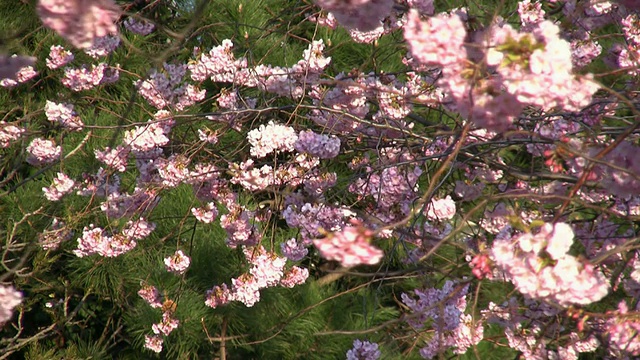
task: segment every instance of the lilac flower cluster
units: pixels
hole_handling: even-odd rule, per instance
[[[120,42],[120,36],[102,36],[94,39],[92,45],[88,48],[84,49],[84,52],[91,57],[95,59],[99,59],[101,57],[105,57],[111,53],[119,46]]]
[[[138,80],[134,82],[138,89],[139,94],[147,100],[149,104],[158,109],[163,109],[169,107],[175,108],[176,110],[181,111],[199,101],[203,100],[206,94],[205,90],[200,90],[196,87],[190,84],[183,84],[183,79],[186,74],[188,66],[183,64],[169,64],[165,63],[163,66],[163,72],[153,69],[147,79],[143,80]]]
[[[448,280],[441,289],[431,288],[423,290],[416,289],[412,292],[419,298],[414,298],[405,293],[402,294],[402,301],[412,312],[405,317],[407,322],[416,329],[423,329],[429,321],[434,332],[428,342],[420,351],[420,355],[426,359],[432,359],[452,347],[455,354],[464,354],[468,348],[480,342],[483,337],[483,324],[479,321],[473,323],[471,315],[464,314],[467,304],[466,297],[470,285],[458,285],[454,282]]]
[[[335,136],[331,136],[318,134],[309,129],[305,131],[301,131],[298,135],[294,147],[299,153],[307,153],[315,157],[322,159],[329,159],[334,158],[339,154],[340,148],[340,139]]]
[[[136,34],[142,35],[144,36],[149,34],[154,31],[155,25],[145,20],[138,20],[132,17],[128,17],[124,22],[124,26],[127,30],[132,32]]]
[[[379,347],[377,343],[372,343],[368,341],[363,341],[356,339],[353,343],[353,348],[347,351],[346,356],[346,360],[376,360],[380,358],[381,354]]]

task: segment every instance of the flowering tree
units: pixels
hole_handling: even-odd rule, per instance
[[[0,9],[8,48],[17,53],[0,55],[0,152],[0,207],[4,219],[0,282],[0,355],[39,358],[154,357],[406,359],[464,355],[477,358],[576,359],[582,352],[600,358],[640,357],[640,261],[638,257],[640,206],[639,116],[637,94],[640,54],[640,16],[632,1],[519,1],[454,7],[428,0],[194,2],[177,1],[41,0]]]

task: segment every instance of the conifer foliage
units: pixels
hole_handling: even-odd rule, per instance
[[[522,358],[526,359],[631,358],[640,356],[640,259],[638,255],[640,207],[640,115],[637,96],[640,62],[640,13],[630,2],[560,0],[487,2],[415,0],[290,1],[136,0],[36,0],[0,4],[0,218],[0,358],[63,359],[159,358],[176,359],[315,359]]]

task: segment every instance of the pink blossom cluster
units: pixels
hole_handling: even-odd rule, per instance
[[[110,54],[119,46],[120,42],[120,36],[106,36],[98,37],[94,39],[92,45],[88,48],[84,49],[84,52],[92,58],[97,59],[101,57],[105,57]]]
[[[176,319],[174,314],[175,308],[175,301],[167,300],[161,305],[163,310],[162,321],[152,325],[152,330],[155,335],[145,335],[145,343],[144,347],[157,353],[162,352],[164,337],[168,336],[174,330],[178,328],[180,321]]]
[[[52,122],[59,123],[63,127],[73,131],[77,131],[82,129],[84,125],[82,121],[79,117],[74,110],[74,105],[66,103],[57,103],[47,100],[44,108],[47,119]]]
[[[232,52],[233,43],[226,38],[221,45],[211,49],[208,54],[198,54],[199,49],[195,49],[194,54],[200,57],[193,63],[188,65],[193,81],[203,81],[208,78],[215,82],[223,82],[252,87],[257,87],[261,90],[296,99],[304,95],[304,85],[309,86],[318,80],[321,72],[329,64],[330,58],[323,57],[324,44],[322,40],[312,42],[307,50],[303,51],[303,58],[290,68],[276,67],[269,65],[259,65],[253,68],[248,68],[248,62],[246,58],[236,59]]]
[[[467,57],[467,53],[464,46],[466,31],[460,17],[456,15],[440,14],[430,18],[428,21],[420,21],[420,15],[417,10],[412,9],[407,14],[407,23],[404,28],[404,36],[409,48],[411,54],[415,60],[424,65],[429,66],[442,66],[444,76],[449,75],[449,71],[459,70]],[[448,69],[449,66],[456,66],[458,69]],[[448,34],[448,36],[443,36],[440,34]]]
[[[504,272],[504,276],[523,294],[535,299],[553,302],[565,307],[574,304],[586,305],[598,301],[609,293],[609,285],[604,275],[592,265],[568,254],[569,249],[573,243],[574,235],[573,229],[568,224],[562,223],[551,224],[546,222],[537,234],[525,233],[518,235],[511,239],[495,239],[491,251],[491,257],[497,267]]]
[[[104,230],[91,224],[90,226],[83,229],[83,234],[78,240],[78,248],[72,252],[79,257],[84,257],[96,254],[105,257],[115,257],[123,254],[133,249],[137,244],[135,240],[124,235],[118,234],[111,236],[106,235]]]
[[[181,275],[185,273],[190,265],[191,262],[189,257],[184,254],[181,250],[177,250],[173,255],[164,259],[164,263],[167,271],[175,273]]]
[[[186,74],[188,66],[183,64],[170,64],[164,63],[162,72],[152,69],[147,79],[135,81],[139,94],[147,100],[149,104],[158,109],[163,109],[168,107],[172,107],[179,111],[181,111],[199,101],[203,100],[206,94],[205,90],[200,90],[196,87],[190,84],[184,84],[183,79]]]
[[[426,215],[429,220],[435,220],[439,221],[448,220],[452,219],[456,213],[456,207],[455,203],[452,199],[448,194],[447,197],[443,199],[433,199],[430,203],[426,208]]]
[[[258,247],[244,247],[243,251],[247,260],[251,265],[249,272],[231,280],[232,284],[230,290],[227,285],[217,286],[207,292],[206,297],[205,304],[210,307],[215,308],[219,306],[224,305],[231,301],[238,301],[243,303],[246,307],[251,307],[260,300],[260,290],[279,285],[290,287],[304,283],[308,275],[308,270],[295,267],[285,273],[286,258],[278,257],[275,253],[266,252],[264,248],[260,246]]]
[[[46,198],[50,201],[58,201],[66,194],[72,191],[75,186],[75,182],[64,173],[58,172],[56,178],[54,178],[53,183],[50,187],[43,187],[42,189]]]
[[[296,266],[292,266],[292,267],[288,269],[280,280],[280,285],[286,288],[292,288],[296,286],[301,285],[305,283],[309,275],[308,269]]]
[[[304,154],[299,154],[291,162],[285,163],[275,168],[268,165],[264,165],[258,169],[254,167],[254,160],[250,159],[239,164],[234,163],[230,164],[233,175],[231,182],[235,184],[239,184],[249,191],[256,191],[263,190],[271,186],[280,186],[287,185],[295,187],[300,185],[306,179],[306,175],[308,171],[318,165],[319,161],[317,158],[313,158]]]
[[[14,54],[13,56],[8,56],[4,54],[0,54],[0,79],[6,79],[14,81],[17,80],[18,76],[24,77],[24,73],[22,69],[28,66],[32,67],[35,63],[36,59],[34,57],[26,56],[19,56]]]
[[[571,49],[569,43],[559,37],[559,30],[558,26],[549,21],[543,21],[530,33],[517,32],[507,25],[492,28],[492,47],[487,50],[487,63],[491,66],[497,66],[497,71],[502,77],[507,92],[517,97],[519,102],[536,106],[547,109],[559,107],[572,111],[578,111],[588,105],[591,101],[592,95],[600,88],[590,77],[578,78],[572,74]],[[522,47],[528,48],[526,53],[522,54]]]
[[[144,347],[154,352],[158,353],[162,352],[163,348],[163,343],[164,339],[161,336],[157,335],[145,335],[145,343]]]
[[[635,357],[640,356],[640,321],[638,321],[637,316],[630,313],[626,302],[623,299],[619,304],[617,314],[606,321],[607,326],[606,330],[609,336],[609,343],[614,354],[621,357],[630,355]]]
[[[61,147],[56,145],[53,140],[47,140],[40,138],[35,138],[27,147],[28,155],[26,161],[30,164],[35,166],[39,166],[52,163],[59,159],[61,152]]]
[[[191,74],[191,78],[195,81],[203,81],[209,78],[215,82],[224,82],[231,83],[240,82],[245,83],[247,79],[252,76],[246,71],[247,65],[247,58],[235,59],[232,49],[234,45],[231,40],[225,38],[220,45],[212,48],[208,54],[200,54],[199,59],[194,63],[188,65]],[[194,50],[195,56],[199,55]]]
[[[560,108],[576,112],[589,104],[593,94],[600,88],[589,76],[576,77],[573,73],[571,45],[559,37],[559,28],[549,21],[540,21],[531,32],[519,32],[506,25],[493,25],[488,32],[490,44],[485,54],[474,54],[478,49],[467,51],[465,46],[466,30],[458,15],[439,15],[422,22],[416,11],[410,11],[404,34],[414,60],[420,65],[430,67],[440,67],[442,75],[437,84],[442,87],[453,101],[449,107],[468,117],[479,126],[496,131],[505,131],[526,105],[534,105],[545,109]],[[471,75],[476,71],[468,66],[470,56],[485,56],[491,76],[481,79]],[[440,37],[441,31],[448,33],[449,37]]]
[[[30,57],[19,56],[15,54],[8,59],[5,59],[7,70],[7,75],[10,75],[6,78],[0,78],[0,86],[9,88],[25,82],[33,78],[38,74],[32,66],[34,62]],[[17,66],[21,66],[19,70]]]
[[[51,69],[56,69],[66,65],[70,62],[74,60],[74,55],[69,51],[64,49],[64,47],[60,45],[52,45],[50,49],[50,53],[46,60],[46,66]]]
[[[347,351],[346,356],[346,360],[376,360],[380,358],[381,354],[379,350],[379,345],[376,343],[372,343],[368,341],[364,341],[357,339],[353,341],[353,348]]]
[[[574,69],[579,69],[584,67],[593,62],[602,52],[602,47],[597,41],[590,38],[588,32],[584,37],[572,40],[570,45],[571,45],[572,62]]]
[[[197,208],[192,208],[191,211],[198,221],[205,223],[211,223],[217,218],[218,214],[218,210],[214,202],[209,202],[205,207]]]
[[[163,127],[160,122],[154,122],[150,120],[147,125],[142,126],[138,126],[131,130],[125,132],[123,140],[124,145],[129,148],[137,155],[142,155],[153,151],[169,143],[169,139],[167,136],[170,129]]]
[[[25,129],[9,124],[4,121],[0,121],[0,148],[8,148],[11,142],[16,140],[21,137],[25,130]]]
[[[119,79],[119,72],[118,67],[111,67],[105,63],[101,63],[97,66],[93,64],[90,70],[85,64],[80,68],[65,68],[65,73],[64,77],[61,81],[63,85],[76,92],[93,89],[95,87],[102,84],[107,84],[115,82]]]
[[[252,264],[249,272],[255,280],[259,289],[277,286],[284,274],[284,268],[286,264],[286,258],[280,257],[273,253],[266,252],[262,246],[254,248],[248,248],[246,246],[243,250],[247,259]]]
[[[96,159],[104,164],[108,167],[112,169],[116,170],[120,172],[125,172],[128,160],[128,156],[130,151],[129,147],[119,145],[113,149],[107,147],[102,151],[96,149],[94,152]]]
[[[354,222],[352,226],[346,226],[340,231],[328,234],[325,238],[312,241],[319,251],[321,256],[329,260],[335,260],[345,267],[350,267],[362,264],[371,265],[378,264],[384,255],[383,251],[371,245],[370,244],[374,234],[372,230],[364,228],[361,223]]]
[[[379,112],[374,115],[373,119],[382,118],[393,120],[394,125],[398,121],[402,121],[406,116],[410,114],[413,107],[407,96],[410,94],[410,88],[403,85],[398,89],[394,86],[386,86],[381,84],[377,84],[377,97],[379,109]],[[406,127],[401,125],[397,127]]]
[[[138,20],[132,17],[128,17],[123,23],[124,27],[129,31],[133,32],[133,33],[145,36],[149,34],[154,31],[155,25],[152,23],[143,19],[144,20]]]
[[[12,317],[14,308],[21,303],[23,298],[22,293],[14,289],[13,286],[8,286],[0,285],[0,326],[4,325]]]
[[[322,159],[329,159],[334,158],[339,154],[340,148],[340,139],[335,136],[329,135],[318,134],[309,129],[305,131],[302,131],[298,134],[297,139],[294,145],[295,150],[301,153],[307,153],[312,156]]]
[[[296,142],[298,138],[294,129],[288,126],[276,124],[271,120],[265,127],[264,123],[257,128],[250,131],[247,135],[247,139],[251,145],[250,154],[255,157],[260,158],[264,157],[271,153],[290,152],[294,150]]]
[[[149,285],[143,282],[142,281],[141,288],[137,294],[148,304],[153,308],[162,308],[161,296],[159,290],[155,286]]]
[[[542,3],[538,1],[524,0],[519,2],[518,3],[518,11],[520,18],[522,27],[520,28],[523,30],[529,31],[534,29],[539,23],[545,20],[545,12],[542,8]]]
[[[222,284],[221,286],[215,286],[211,289],[207,290],[206,294],[205,305],[215,309],[219,306],[226,305],[231,299],[231,293],[226,284]]]
[[[158,323],[152,325],[152,331],[157,335],[162,335],[167,336],[174,330],[179,326],[179,320],[175,319],[171,311],[164,311],[162,317],[162,322]]]
[[[190,175],[189,169],[187,167],[190,161],[183,155],[172,155],[167,159],[160,157],[154,161],[154,166],[158,171],[163,185],[169,187],[175,187],[187,179]]]
[[[147,237],[154,231],[156,227],[156,223],[151,223],[141,217],[137,220],[133,221],[129,221],[121,231],[122,234],[128,238],[136,240],[141,240]]]
[[[250,221],[251,213],[238,205],[234,205],[228,214],[225,214],[220,217],[220,226],[226,231],[227,235],[225,242],[229,247],[234,248],[241,245],[250,246],[256,245],[259,240],[259,235],[254,226]]]
[[[120,15],[120,11],[117,5],[111,0],[90,1],[72,0],[39,0],[36,9],[40,18],[44,25],[55,31],[70,42],[76,47],[81,48],[86,48],[90,46],[95,38],[110,34],[117,34],[118,30],[115,24]]]

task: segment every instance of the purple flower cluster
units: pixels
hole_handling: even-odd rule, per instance
[[[377,360],[381,356],[381,352],[379,351],[379,347],[377,343],[372,343],[368,341],[363,341],[356,339],[353,343],[353,348],[347,351],[346,356],[346,360]]]
[[[309,129],[305,131],[301,131],[298,135],[294,147],[299,153],[307,153],[315,157],[322,159],[329,159],[334,158],[339,154],[340,148],[340,139],[335,136],[331,136],[318,134]]]
[[[432,288],[421,290],[417,289],[412,292],[419,298],[414,298],[405,293],[402,294],[402,301],[412,312],[406,315],[405,320],[416,329],[422,329],[429,323],[434,332],[424,347],[420,351],[420,355],[427,360],[435,357],[452,347],[455,354],[463,354],[470,347],[481,341],[483,337],[483,327],[480,321],[473,323],[471,315],[464,314],[467,304],[466,297],[470,285],[458,285],[452,281],[446,281],[442,289]]]
[[[134,84],[137,86],[139,94],[148,101],[150,105],[158,109],[163,109],[169,107],[181,111],[199,101],[203,100],[206,94],[205,90],[200,90],[196,87],[190,84],[184,84],[183,79],[186,74],[188,66],[183,64],[169,64],[165,63],[163,66],[163,72],[153,69],[147,79],[143,80],[137,80]]]

